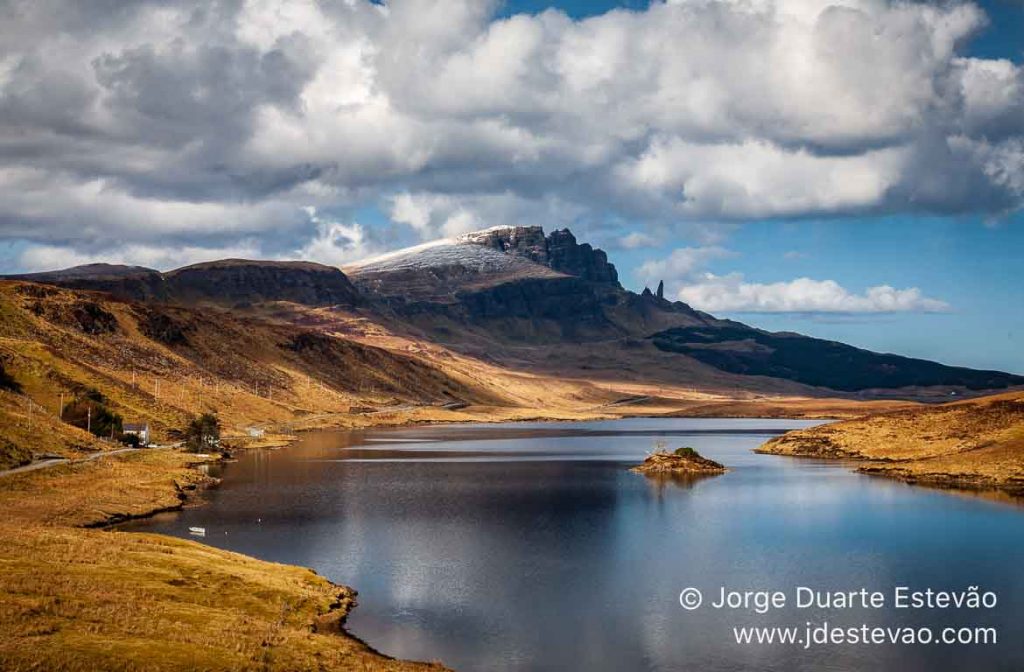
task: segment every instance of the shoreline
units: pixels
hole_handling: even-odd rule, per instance
[[[148,646],[170,647],[184,657],[178,666],[244,670],[265,654],[278,657],[266,669],[301,669],[310,648],[323,669],[349,669],[357,663],[370,670],[445,670],[441,664],[397,660],[379,652],[344,628],[345,620],[357,603],[355,589],[335,584],[305,567],[278,564],[213,548],[199,541],[150,533],[118,531],[118,525],[203,503],[204,494],[221,481],[201,472],[201,465],[228,461],[222,455],[202,457],[177,451],[143,450],[22,473],[0,480],[0,505],[13,509],[9,520],[0,522],[0,532],[21,541],[0,549],[0,563],[19,569],[0,577],[0,594],[24,596],[46,601],[57,585],[70,592],[59,596],[63,603],[85,602],[91,611],[113,605],[120,611],[125,601],[143,601],[156,594],[158,604],[139,607],[155,621],[164,621],[188,604],[202,611],[206,594],[191,589],[195,582],[212,586],[231,618],[248,626],[238,626],[242,637],[255,620],[276,629],[272,606],[279,602],[299,614],[289,622],[289,636],[265,646],[266,638],[251,638],[242,658],[225,648],[220,636],[205,631],[208,660],[200,661],[192,651],[179,652],[175,633],[149,633]],[[57,634],[42,639],[51,646],[32,649],[18,632],[40,630],[56,633],[82,628],[74,618],[51,626],[30,607],[25,612],[9,611],[7,625],[0,614],[0,646],[0,667],[22,670],[41,665],[50,669],[109,669],[133,660],[128,652],[119,657],[105,648],[99,658],[91,641],[104,638],[90,631],[68,641]],[[278,449],[301,439],[300,433],[469,423],[564,422],[637,418],[679,418],[675,413],[537,413],[535,409],[506,409],[500,414],[477,408],[445,412],[446,418],[423,418],[419,408],[405,410],[359,427],[329,426],[301,428],[284,438],[272,436],[266,444],[231,446],[230,451]],[[95,626],[104,635],[109,629],[113,647],[129,650],[134,631],[122,632],[120,621],[112,615]],[[82,552],[66,560],[52,550],[52,535]],[[846,420],[790,432],[768,442],[778,442],[792,435],[859,421]],[[72,567],[84,583],[76,590],[62,576]],[[258,585],[287,583],[271,594]],[[317,646],[297,646],[297,641],[314,638]],[[766,451],[764,444],[754,452],[797,455],[793,452]],[[145,561],[140,553],[156,553],[159,560]],[[721,413],[683,416],[721,418]],[[111,547],[125,556],[110,559]],[[195,558],[217,556],[213,564]],[[741,416],[779,419],[776,414],[757,416]],[[221,574],[237,577],[225,582]],[[325,658],[337,664],[321,664]]]
[[[117,529],[119,524],[202,503],[203,494],[220,482],[199,469],[222,459],[169,451],[135,452],[11,476],[0,487],[0,505],[10,510],[0,526],[7,543],[0,548],[0,594],[8,608],[0,612],[0,669],[120,669],[137,664],[136,652],[141,646],[159,659],[158,669],[263,669],[289,671],[294,669],[419,671],[448,669],[437,663],[402,661],[381,653],[344,629],[344,622],[356,603],[356,590],[334,583],[308,568],[278,564],[215,548],[194,540]],[[128,620],[117,614],[133,613]]]
[[[859,463],[854,470],[865,475],[883,477],[913,485],[938,489],[1001,494],[1024,501],[1024,393],[1016,392],[944,405],[880,413],[790,432],[767,441],[756,449],[756,453],[798,457],[851,460]]]

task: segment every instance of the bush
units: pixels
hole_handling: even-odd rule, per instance
[[[220,424],[216,413],[205,413],[192,420],[186,428],[184,434],[185,446],[188,451],[197,453],[212,452],[218,450],[220,443]]]
[[[89,431],[97,437],[104,437],[121,436],[123,428],[123,422],[122,417],[107,406],[105,397],[98,390],[92,389],[85,389],[78,396],[66,404],[62,410],[62,419],[69,424]]]
[[[695,449],[691,447],[686,446],[678,448],[674,451],[674,455],[678,457],[698,457],[699,455]]]
[[[141,440],[139,436],[135,434],[122,434],[117,437],[119,442],[129,447],[138,448],[141,444]]]
[[[0,389],[3,389],[19,393],[21,392],[21,385],[9,374],[5,370],[3,362],[0,360]]]

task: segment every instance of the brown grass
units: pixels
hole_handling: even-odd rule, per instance
[[[443,668],[387,659],[342,631],[339,625],[354,603],[352,590],[332,584],[308,569],[268,563],[195,543],[156,535],[84,529],[78,526],[180,505],[180,493],[207,480],[190,466],[197,458],[170,451],[146,451],[6,478],[0,485],[0,506],[5,512],[0,531],[0,670],[411,670]]]
[[[1024,393],[1013,392],[972,400],[871,415],[861,418],[788,433],[764,444],[758,451],[775,454],[868,460],[861,471],[889,476],[912,482],[967,488],[997,488],[1024,494]]]

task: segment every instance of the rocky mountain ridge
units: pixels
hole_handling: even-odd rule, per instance
[[[993,371],[979,371],[869,351],[795,334],[775,334],[700,312],[683,303],[665,300],[663,285],[637,293],[624,289],[605,252],[580,242],[565,228],[546,235],[541,227],[496,227],[400,250],[338,268],[307,262],[224,260],[197,264],[165,273],[134,266],[95,265],[23,276],[19,279],[81,289],[97,290],[142,303],[176,303],[184,307],[207,304],[247,309],[278,301],[347,311],[413,338],[501,364],[571,375],[596,369],[588,357],[600,351],[601,370],[642,380],[673,384],[725,374],[763,382],[765,390],[780,381],[849,394],[876,394],[880,391],[934,389],[927,396],[1024,386],[1024,377]],[[165,324],[153,327],[163,334]]]
[[[91,264],[57,271],[5,276],[9,279],[32,281],[69,288],[105,292],[123,299],[146,302],[189,304],[203,302],[223,304],[230,307],[266,301],[290,301],[312,306],[327,305],[356,306],[359,302],[359,293],[344,274],[335,267],[305,261],[259,261],[235,259],[226,259],[195,264],[164,273],[144,267],[103,264]]]

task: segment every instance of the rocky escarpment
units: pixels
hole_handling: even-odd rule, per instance
[[[72,289],[77,289],[106,292],[125,299],[137,301],[165,301],[168,297],[167,285],[164,277],[159,271],[139,266],[133,266],[96,263],[55,271],[6,276],[11,279],[17,279],[56,285]]]
[[[338,268],[307,262],[256,261],[230,259],[192,265],[166,273],[137,266],[121,266],[106,264],[92,264],[63,270],[7,277],[70,288],[105,292],[126,300],[146,302],[174,302],[183,303],[208,302],[233,306],[270,301],[287,301],[315,306],[337,305],[354,306],[359,302],[359,292]]]
[[[464,325],[488,333],[504,341],[591,341],[643,336],[679,324],[703,324],[707,317],[682,304],[629,292],[620,286],[617,271],[604,252],[578,240],[567,228],[546,235],[540,226],[502,226],[423,244],[352,264],[344,269],[359,289],[377,306],[451,343],[467,336],[467,331],[455,325]]]
[[[338,268],[309,262],[290,262],[251,261],[231,259],[192,265],[167,273],[166,277],[172,296],[179,301],[209,301],[233,304],[269,301],[288,301],[309,305],[339,305],[352,306],[358,303],[358,292],[345,275]]]
[[[523,227],[498,227],[466,235],[461,239],[468,243],[480,245],[507,253],[524,257],[536,263],[547,266],[556,271],[579,278],[587,282],[606,283],[618,286],[618,275],[614,265],[609,262],[605,252],[586,243],[579,244],[569,229],[556,230],[546,236],[541,226]]]

